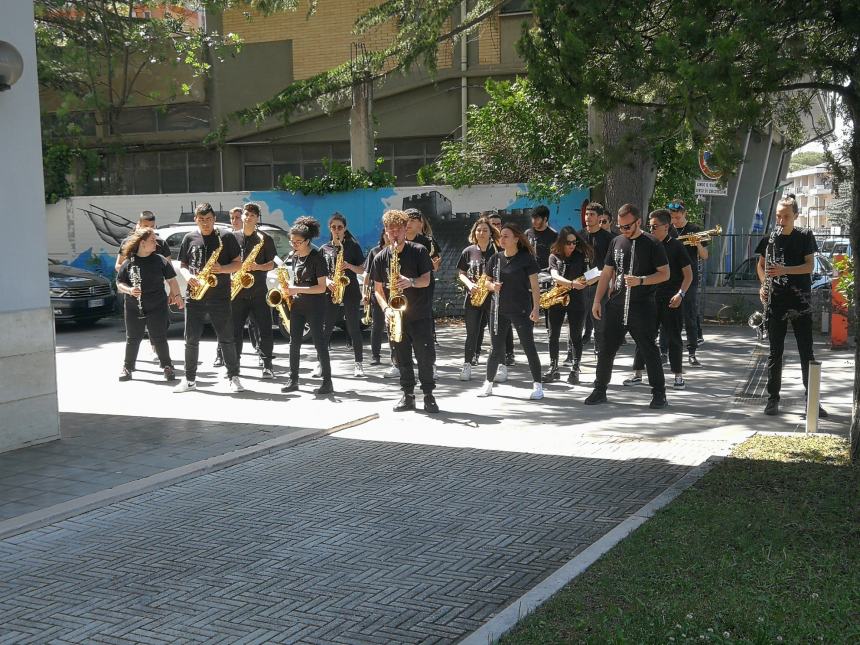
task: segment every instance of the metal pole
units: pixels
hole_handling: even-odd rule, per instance
[[[809,366],[807,397],[806,408],[806,433],[812,433],[817,432],[818,426],[820,395],[821,362],[817,361],[810,361]]]

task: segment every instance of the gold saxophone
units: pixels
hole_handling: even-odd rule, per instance
[[[290,314],[292,303],[292,296],[289,295],[289,275],[286,266],[282,266],[277,269],[277,277],[279,288],[272,289],[267,292],[266,301],[269,307],[276,309],[284,327],[290,333]]]
[[[544,309],[548,309],[554,306],[561,305],[566,308],[570,302],[570,297],[569,293],[571,288],[566,285],[556,284],[550,289],[540,295],[539,304],[540,308]]]
[[[475,283],[475,288],[470,297],[471,304],[475,307],[481,307],[484,303],[490,292],[489,283],[490,279],[488,275],[482,273]]]
[[[342,243],[338,248],[333,275],[331,279],[333,283],[331,300],[333,304],[342,304],[346,287],[350,284],[350,279],[345,273],[343,265],[344,261],[344,247]]]
[[[259,241],[245,259],[240,268],[231,278],[231,300],[235,299],[240,292],[253,286],[255,279],[253,275],[250,271],[250,265],[255,262],[258,255],[262,249],[264,244],[264,237],[258,232]]]
[[[218,236],[219,244],[218,248],[212,253],[204,266],[196,275],[197,287],[188,287],[188,293],[191,299],[196,300],[202,300],[209,288],[216,286],[218,281],[217,277],[213,272],[214,267],[218,261],[221,252],[223,248],[223,244],[220,233],[215,232]]]
[[[366,271],[362,288],[363,294],[363,300],[364,314],[361,320],[362,324],[369,325],[372,323],[372,299],[375,297],[373,291],[373,284],[367,272]]]
[[[389,291],[388,306],[393,311],[388,321],[388,328],[389,340],[392,342],[401,342],[403,334],[403,314],[407,308],[408,302],[406,298],[401,292],[397,285],[400,275],[399,256],[397,252],[397,243],[390,245],[391,256],[389,266]]]

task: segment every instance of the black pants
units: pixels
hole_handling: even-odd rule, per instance
[[[492,309],[491,309],[486,312],[486,324],[482,325],[480,329],[476,345],[478,349],[477,354],[480,354],[480,347],[483,345],[484,333],[488,326]],[[512,326],[508,328],[508,330],[505,340],[505,349],[506,355],[511,355],[514,353],[513,336],[513,328]]]
[[[297,300],[290,313],[290,380],[298,379],[301,353],[302,340],[305,324],[308,323],[313,343],[317,353],[318,360],[321,366],[323,379],[331,379],[330,359],[328,345],[324,333],[325,303],[304,303],[300,305]]]
[[[400,372],[400,383],[402,391],[406,394],[413,394],[416,382],[412,356],[414,351],[415,358],[418,368],[418,378],[420,382],[422,391],[426,394],[431,393],[435,387],[433,375],[433,367],[435,359],[434,337],[433,339],[434,322],[432,317],[415,320],[404,320],[402,341],[393,344]]]
[[[575,362],[580,362],[582,356],[583,340],[583,328],[586,312],[581,306],[574,307],[572,302],[567,308],[560,305],[552,307],[548,310],[549,340],[549,350],[551,362],[558,363],[559,353],[560,337],[565,317],[567,317],[569,333],[569,342],[573,350]]]
[[[584,342],[592,337],[594,319],[588,312],[584,320],[584,329],[582,338]],[[587,307],[590,308],[591,302],[587,303]]]
[[[657,297],[656,302],[657,330],[659,330],[661,346],[665,340],[668,351],[671,369],[674,374],[681,374],[683,370],[682,363],[683,350],[681,332],[683,320],[683,305],[673,309],[668,306],[669,298]],[[637,343],[634,358],[633,369],[640,372],[645,366],[644,358]]]
[[[609,301],[603,309],[603,339],[599,349],[595,383],[596,389],[605,391],[610,381],[615,357],[628,330],[642,353],[653,394],[665,393],[665,381],[659,349],[656,342],[657,329],[656,324],[657,316],[655,300],[630,304],[627,329],[623,323],[623,315],[624,305],[623,298],[619,297]]]
[[[593,331],[593,337],[595,348],[599,351],[603,337],[604,319],[595,319],[592,314],[592,308],[597,289],[597,284],[586,287],[584,296],[585,300],[586,314],[590,321],[591,327]],[[604,310],[608,299],[604,298],[600,304]]]
[[[385,335],[385,316],[374,294],[371,294],[371,311],[372,323],[370,337],[371,350],[373,359],[378,360],[381,358],[381,351],[383,338]]]
[[[127,296],[125,300],[124,313],[126,332],[126,343],[124,363],[124,367],[130,371],[134,370],[140,344],[147,330],[149,334],[150,341],[157,355],[162,368],[172,366],[166,335],[167,326],[164,321],[169,321],[169,311],[166,302],[152,311],[147,310],[144,318],[139,318],[139,312],[136,299]]]
[[[793,306],[775,302],[767,321],[767,329],[770,348],[767,365],[768,371],[767,391],[770,399],[778,399],[781,387],[785,338],[789,323],[791,324],[800,356],[802,377],[804,388],[808,388],[808,382],[809,362],[814,360],[812,329],[812,320],[808,305],[798,302]]]
[[[234,334],[237,356],[241,358],[244,336],[244,326],[249,317],[254,321],[259,338],[257,348],[266,368],[272,369],[273,347],[273,334],[271,320],[271,308],[266,304],[264,292],[254,293],[251,298],[239,297],[231,302]]]
[[[527,358],[533,382],[541,382],[541,366],[533,335],[534,324],[526,313],[508,313],[498,312],[498,328],[492,337],[493,343],[493,348],[487,363],[487,380],[491,382],[495,378],[499,363],[504,359],[505,339],[512,327],[516,329],[517,335],[524,352]]]
[[[199,350],[199,340],[202,334],[207,314],[215,331],[227,371],[228,378],[239,375],[239,364],[235,346],[232,320],[231,303],[228,298],[208,299],[198,301],[188,298],[186,302],[185,315],[185,362],[186,380],[191,381],[196,380]]]
[[[334,327],[342,312],[344,317],[347,332],[351,338],[355,362],[359,363],[363,362],[363,340],[361,332],[361,310],[359,301],[345,298],[342,306],[333,303],[327,295],[324,324],[324,335],[326,344],[329,344]]]
[[[480,344],[489,320],[489,309],[487,305],[480,307],[476,307],[471,304],[467,297],[464,307],[464,315],[466,331],[466,336],[464,348],[464,359],[466,363],[471,363],[476,355],[480,353]]]

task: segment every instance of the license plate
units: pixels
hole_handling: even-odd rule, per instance
[[[89,308],[92,308],[101,307],[105,305],[105,301],[102,297],[97,299],[89,299],[88,304]]]

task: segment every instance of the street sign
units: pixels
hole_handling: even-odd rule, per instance
[[[714,196],[727,196],[727,186],[719,187],[716,181],[704,180],[695,180],[695,195]]]

